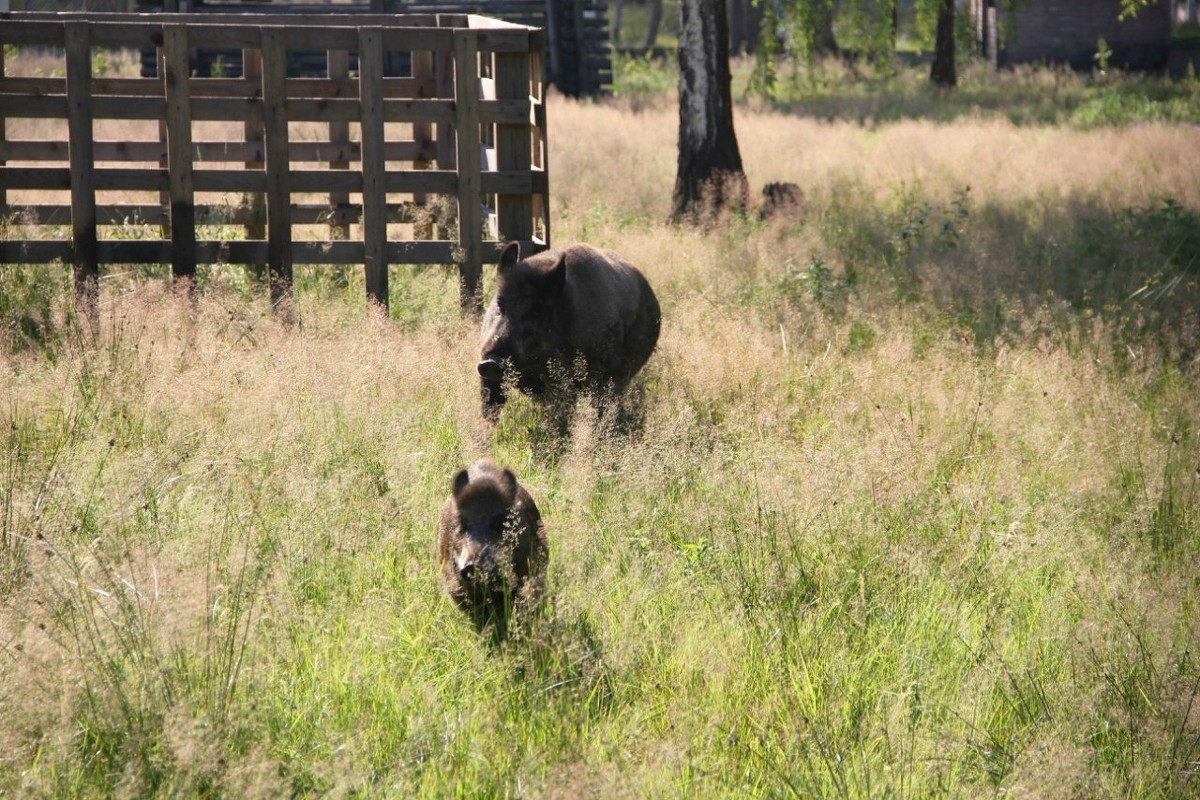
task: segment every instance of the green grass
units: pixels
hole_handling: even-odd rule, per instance
[[[1063,192],[1003,197],[992,174],[967,187],[900,178],[845,161],[806,184],[807,214],[781,223],[736,218],[707,232],[672,227],[643,210],[662,191],[636,175],[594,194],[581,177],[611,160],[598,103],[558,104],[556,207],[556,242],[583,238],[631,254],[657,288],[664,311],[664,336],[624,410],[601,415],[582,401],[562,437],[555,414],[516,397],[493,432],[478,419],[477,321],[459,316],[454,277],[437,270],[393,269],[390,320],[367,313],[359,274],[297,270],[297,325],[272,319],[260,285],[231,267],[209,273],[193,306],[141,272],[107,274],[98,335],[74,323],[63,268],[5,267],[0,273],[0,501],[0,793],[13,796],[828,797],[1195,797],[1200,766],[1200,472],[1196,247],[1200,213],[1193,196],[1130,197],[1119,187],[1163,179],[1135,164],[1105,194],[1075,187],[1076,171],[1061,163]],[[441,591],[434,554],[435,520],[455,469],[484,454],[511,466],[540,504],[551,542],[547,603],[527,634],[498,645],[477,634]],[[653,139],[657,116],[623,111]],[[976,129],[948,128],[946,143]]]
[[[1077,73],[1066,68],[1018,67],[998,73],[984,62],[964,58],[959,65],[959,85],[949,93],[930,86],[927,64],[909,63],[899,59],[883,64],[832,59],[807,65],[781,61],[776,67],[776,78],[765,100],[750,90],[753,59],[745,58],[734,61],[734,95],[744,99],[754,98],[781,112],[831,120],[847,120],[876,125],[911,119],[928,119],[944,123],[963,118],[1003,118],[1021,126],[1066,125],[1081,129],[1148,121],[1193,124],[1200,123],[1200,83],[1193,77],[1176,80],[1160,76],[1137,74],[1100,76]],[[677,88],[675,61],[620,57],[614,60],[614,94],[629,99],[637,107],[667,103]]]

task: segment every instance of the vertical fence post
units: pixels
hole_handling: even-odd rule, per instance
[[[454,124],[439,122],[436,126],[436,154],[438,170],[456,170],[456,150],[454,130]],[[454,70],[455,54],[451,51],[439,51],[435,56],[436,66],[436,96],[440,99],[454,100],[455,96]]]
[[[543,53],[545,49],[545,37],[542,31],[533,31],[530,35],[530,78],[533,98],[536,102],[533,114],[533,166],[541,171],[543,183],[542,191],[535,194],[533,206],[534,225],[540,224],[540,231],[534,231],[546,246],[551,246],[548,188],[549,184],[548,165],[549,146],[546,112]]]
[[[384,148],[383,69],[383,41],[382,28],[359,28],[359,85],[361,120],[361,162],[363,177],[363,235],[367,301],[378,303],[386,310],[388,302],[388,266],[386,256],[387,231],[386,226],[386,162]]]
[[[496,153],[498,170],[531,173],[532,159],[532,132],[528,122],[521,124],[496,124]],[[530,100],[530,63],[528,53],[495,53],[495,84],[497,100]],[[497,195],[497,210],[499,235],[502,240],[528,240],[533,238],[533,198],[531,193],[522,195],[510,194]]]
[[[350,169],[348,153],[350,147],[349,122],[344,120],[335,120],[328,123],[329,138],[332,148],[336,151],[346,151],[341,158],[329,162],[329,169],[342,171]],[[350,204],[350,196],[348,192],[332,192],[329,196],[332,213],[335,217],[330,224],[330,238],[345,240],[350,239],[350,224],[342,220]],[[329,50],[326,55],[328,77],[332,80],[344,80],[349,78],[349,52],[345,50]]]
[[[98,241],[95,188],[91,80],[90,25],[85,21],[70,21],[65,23],[66,80],[68,111],[69,157],[71,177],[71,206],[76,309],[89,318],[93,331],[98,329],[97,309],[98,297]]]
[[[0,114],[0,142],[6,141],[6,119]],[[3,78],[5,74],[5,68],[4,47],[0,44],[0,78]],[[7,192],[4,188],[0,187],[0,207],[7,208]],[[4,11],[8,11],[8,0],[0,0],[0,12]],[[6,162],[0,158],[0,167],[5,166]]]
[[[479,71],[477,32],[468,29],[456,31],[454,35],[455,61],[455,123],[457,142],[457,174],[460,263],[460,301],[464,309],[478,310],[481,306],[480,282],[482,269],[482,229],[480,199],[480,128],[478,112]]]
[[[254,192],[245,197],[251,220],[244,227],[246,238],[252,240],[262,240],[266,238],[265,218],[265,202],[263,193]],[[245,141],[249,144],[258,146],[259,158],[243,162],[246,170],[263,170],[265,155],[263,148],[264,134],[263,119],[246,119],[243,125]],[[242,50],[243,80],[252,85],[262,86],[262,49],[247,48]]]
[[[174,279],[187,281],[187,291],[193,291],[196,268],[196,242],[189,73],[186,26],[179,24],[170,24],[163,27],[167,137],[168,173],[172,250],[172,273]]]
[[[287,66],[286,31],[280,28],[260,27],[263,64],[263,106],[267,191],[268,277],[271,304],[277,308],[289,301],[292,293],[292,276],[290,165],[286,90]]]
[[[433,126],[429,123],[417,122],[412,125],[413,140],[417,150],[417,155],[413,165],[413,170],[422,170],[431,169],[433,165]],[[431,51],[415,51],[411,53],[412,75],[418,85],[418,97],[429,97],[432,93],[427,88],[433,84],[433,55]],[[414,204],[422,216],[416,222],[413,227],[413,239],[433,239],[433,226],[429,214],[430,210],[427,205],[428,197],[423,193],[415,193],[413,197]]]

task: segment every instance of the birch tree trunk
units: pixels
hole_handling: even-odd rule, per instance
[[[746,206],[747,185],[733,125],[729,60],[729,36],[725,0],[680,0],[679,66],[680,70],[678,163],[672,218],[676,221],[708,222],[723,209],[740,210]]]

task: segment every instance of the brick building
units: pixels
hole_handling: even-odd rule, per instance
[[[1135,69],[1159,69],[1166,65],[1171,41],[1171,18],[1173,3],[1168,0],[1155,0],[1132,17],[1120,20],[1121,0],[1019,0],[1014,4],[997,6],[996,0],[968,0],[978,50],[999,66],[1027,63],[1060,63],[1084,70],[1093,66],[1099,39],[1103,38],[1111,52],[1109,63],[1115,67]]]

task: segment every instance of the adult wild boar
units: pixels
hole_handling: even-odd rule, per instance
[[[479,631],[493,622],[497,636],[505,636],[510,611],[522,612],[532,607],[539,599],[549,548],[539,511],[528,491],[520,485],[511,469],[502,469],[489,460],[481,460],[454,475],[451,494],[442,507],[438,527],[438,554],[444,586],[451,598],[472,620]]]
[[[618,255],[579,243],[562,250],[549,250],[521,260],[518,243],[510,242],[502,252],[498,267],[496,292],[483,317],[479,365],[484,417],[495,421],[505,400],[505,382],[510,376],[519,390],[538,399],[557,389],[565,389],[570,397],[581,390],[620,392],[646,362],[657,345],[662,314],[656,298],[644,275]]]

